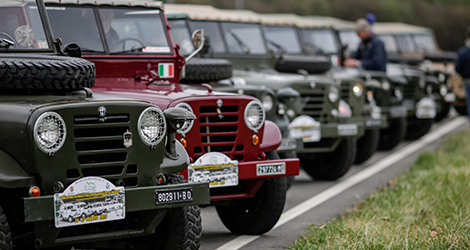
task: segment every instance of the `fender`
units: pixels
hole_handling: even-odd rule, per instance
[[[282,140],[282,136],[280,131],[276,124],[270,121],[265,121],[265,123],[263,135],[263,140],[260,145],[260,150],[264,152],[268,152],[276,150],[280,145]]]
[[[177,159],[172,159],[167,156],[166,153],[163,159],[163,161],[160,167],[161,173],[166,174],[168,174],[180,172],[186,169],[190,162],[189,157],[185,149],[182,145],[177,139],[176,141],[176,151],[179,156]]]
[[[19,188],[30,187],[35,185],[35,181],[33,176],[31,176],[19,165],[17,161],[4,151],[0,149],[0,187],[9,189],[14,188]]]

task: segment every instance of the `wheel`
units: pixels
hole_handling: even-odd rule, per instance
[[[396,146],[403,140],[407,130],[407,119],[405,118],[398,118],[394,119],[391,119],[389,127],[385,129],[381,129],[380,132],[380,137],[379,141],[378,150],[389,150],[395,147]]]
[[[406,140],[415,140],[422,137],[423,136],[429,131],[434,121],[433,119],[418,119],[414,117],[408,119],[408,124],[407,131],[405,137]]]
[[[379,129],[369,129],[371,130],[366,130],[364,136],[361,137],[356,143],[356,154],[354,163],[357,164],[364,162],[370,158],[374,153],[377,150],[380,138],[380,134]]]
[[[226,79],[232,77],[232,64],[228,61],[224,59],[198,58],[193,58],[185,64],[185,75],[183,79],[181,79],[181,83],[202,83],[221,80]]]
[[[454,109],[461,115],[468,115],[468,111],[467,106],[454,106]]]
[[[301,165],[304,170],[313,178],[319,180],[335,180],[339,178],[345,174],[349,170],[353,163],[356,152],[356,138],[352,137],[344,137],[341,141],[337,147],[333,152],[327,153],[303,154],[298,154]]]
[[[297,158],[297,155],[295,151],[289,151],[287,152],[282,153],[278,156],[282,159]],[[295,180],[295,176],[286,176],[287,182],[287,189],[289,189],[291,187]]]
[[[284,208],[286,198],[287,182],[285,177],[278,177],[266,179],[254,198],[239,200],[234,201],[232,204],[224,206],[216,206],[217,212],[223,224],[233,233],[237,234],[256,235],[260,235],[265,233],[272,229],[279,219]]]
[[[448,116],[451,107],[451,103],[446,102],[442,102],[441,105],[442,107],[439,113],[437,113],[435,119],[434,117],[434,121],[438,122],[442,120]]]
[[[69,216],[67,220],[70,224],[71,223],[73,222],[73,217],[71,216]]]
[[[58,56],[36,55],[14,54],[3,54],[0,60],[0,89],[20,92],[36,92],[55,91],[59,90],[63,91],[80,90],[86,87],[93,87],[96,75],[94,64],[84,59]]]
[[[0,206],[0,249],[5,250],[11,250],[13,247],[12,236],[6,215],[4,213],[2,208]]]
[[[311,74],[320,74],[328,71],[331,67],[331,63],[327,57],[323,56],[304,56],[284,55],[283,58],[278,61],[275,67],[276,70],[280,72],[293,73],[297,73],[301,69],[306,71]]]

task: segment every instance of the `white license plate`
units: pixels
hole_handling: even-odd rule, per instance
[[[278,163],[269,163],[257,164],[257,176],[279,175],[286,174],[286,169],[285,162],[282,162]]]
[[[379,119],[367,119],[365,122],[365,126],[368,127],[380,127],[382,123],[383,122]]]
[[[296,149],[296,139],[290,138],[284,138],[283,140],[282,138],[281,144],[277,150],[289,150]]]
[[[444,100],[447,102],[454,102],[456,98],[456,97],[454,93],[448,93],[448,94],[444,96]]]
[[[189,202],[193,201],[193,192],[192,188],[181,188],[177,189],[161,190],[156,190],[155,193],[155,204],[158,205],[167,204],[178,203]]]
[[[434,109],[422,108],[418,108],[416,112],[416,117],[420,119],[432,119],[436,117],[436,110]]]
[[[321,140],[321,132],[320,128],[292,128],[290,132],[294,139],[295,138],[301,138],[303,142],[317,142]]]
[[[341,124],[343,125],[338,125],[337,130],[338,128],[338,134],[341,135],[357,135],[358,131],[358,127],[357,124]]]
[[[205,154],[198,159],[193,163],[188,166],[188,183],[209,182],[209,188],[222,187],[233,186],[237,186],[239,178],[238,171],[238,161],[232,160],[227,156],[221,153],[217,152],[211,152]]]

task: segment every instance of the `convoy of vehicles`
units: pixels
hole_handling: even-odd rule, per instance
[[[3,131],[0,135],[0,188],[3,198],[0,204],[0,245],[5,249],[71,249],[198,249],[201,243],[202,227],[199,205],[214,205],[224,225],[233,233],[257,235],[269,232],[278,221],[283,211],[288,187],[301,166],[312,178],[333,180],[343,176],[353,164],[366,161],[377,148],[390,149],[399,144],[408,127],[407,138],[418,138],[426,133],[436,115],[445,117],[443,111],[452,100],[447,88],[453,73],[439,68],[426,68],[426,62],[418,66],[390,63],[385,74],[340,66],[346,50],[353,48],[340,46],[352,27],[293,15],[260,15],[250,11],[221,10],[209,6],[167,4],[165,10],[161,2],[145,1],[78,0],[74,1],[46,0],[10,0],[0,3],[0,16],[9,20],[0,24],[0,127]],[[417,52],[400,49],[396,52]]]

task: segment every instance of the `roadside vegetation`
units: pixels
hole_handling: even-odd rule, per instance
[[[397,178],[392,180],[362,203],[351,209],[349,213],[326,224],[311,226],[306,233],[288,249],[419,249],[470,249],[470,131],[464,131],[451,136],[442,147],[434,152],[422,154],[409,170]]]

